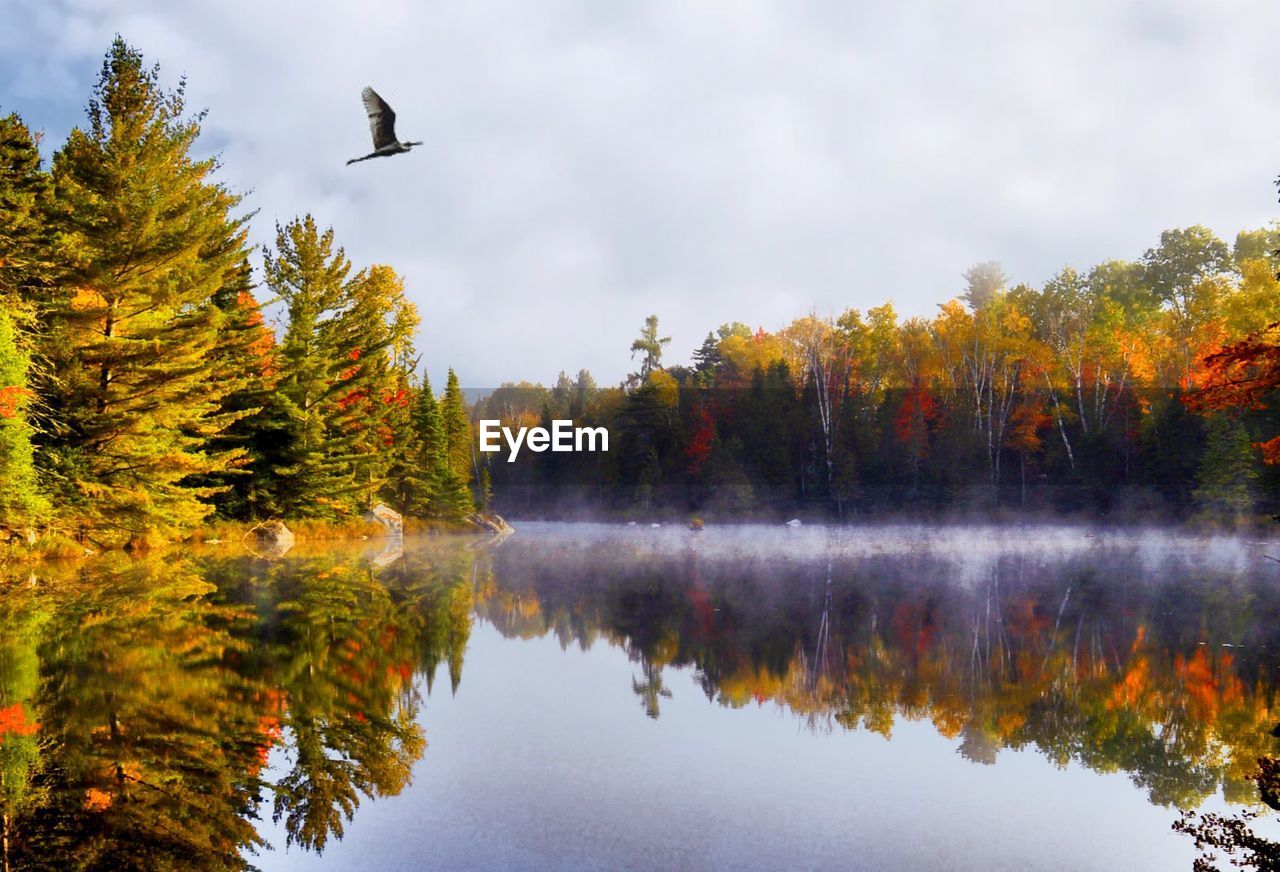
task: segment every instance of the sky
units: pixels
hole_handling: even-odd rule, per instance
[[[388,263],[399,271],[424,320],[419,345],[434,381],[453,365],[465,386],[480,388],[518,380],[552,382],[559,371],[589,368],[603,385],[635,368],[628,347],[651,312],[672,339],[664,363],[685,362],[709,330],[734,319],[771,331],[804,314],[831,315],[892,300],[902,315],[927,315],[963,289],[966,267],[998,259],[1014,282],[1041,283],[1061,267],[1140,257],[1166,228],[1206,224],[1226,239],[1280,217],[1273,180],[1280,172],[1280,77],[1274,76],[1274,34],[1280,31],[1280,4],[1267,0],[881,2],[721,0],[440,2],[0,0],[0,112],[17,111],[55,149],[79,122],[110,39],[119,32],[174,84],[185,74],[189,106],[208,110],[200,147],[223,158],[221,177],[255,211],[254,242],[271,242],[275,224],[309,212],[334,232],[355,264]],[[367,83],[395,107],[399,136],[428,143],[408,155],[345,166],[371,148],[359,92]]]

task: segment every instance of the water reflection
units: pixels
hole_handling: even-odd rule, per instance
[[[1248,778],[1259,756],[1274,752],[1275,693],[1280,640],[1280,579],[1264,566],[1218,566],[1195,547],[1152,560],[1124,543],[1061,556],[995,555],[976,575],[958,572],[958,559],[930,552],[850,555],[827,560],[776,559],[757,553],[736,557],[641,550],[632,558],[615,542],[595,548],[514,540],[494,555],[493,587],[479,591],[477,610],[507,635],[555,634],[564,645],[588,646],[599,636],[625,648],[642,672],[632,683],[650,717],[659,717],[664,667],[691,667],[710,701],[736,707],[773,700],[818,729],[867,729],[890,738],[897,719],[928,719],[941,735],[960,739],[959,752],[976,763],[994,764],[1001,749],[1034,747],[1059,766],[1075,761],[1097,771],[1126,771],[1157,805],[1193,806],[1219,790],[1230,802],[1252,801],[1256,793]]]
[[[1196,547],[1152,556],[1119,543],[1046,554],[1027,549],[992,554],[976,565],[931,547],[883,552],[844,548],[791,551],[716,548],[714,536],[679,536],[660,548],[635,537],[584,538],[579,530],[527,531],[488,551],[434,541],[410,545],[403,554],[343,552],[296,555],[277,561],[212,554],[139,560],[117,558],[69,569],[14,573],[0,581],[0,788],[5,869],[247,868],[261,842],[257,825],[266,814],[283,825],[288,843],[319,852],[343,831],[361,801],[403,792],[426,749],[424,702],[444,674],[457,693],[473,619],[489,621],[508,638],[554,636],[564,646],[618,645],[635,664],[630,681],[640,716],[661,719],[669,668],[691,668],[709,702],[727,707],[778,704],[814,730],[868,730],[890,737],[901,719],[926,720],[975,764],[994,764],[1006,748],[1035,748],[1053,762],[1127,773],[1154,804],[1190,806],[1219,791],[1231,801],[1252,802],[1256,793],[1247,777],[1259,756],[1275,753],[1277,657],[1280,653],[1280,587],[1274,573],[1248,560],[1210,560]]]

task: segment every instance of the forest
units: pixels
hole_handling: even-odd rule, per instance
[[[202,113],[187,110],[183,83],[168,91],[140,53],[118,37],[105,57],[85,118],[44,166],[38,134],[14,113],[0,120],[0,525],[14,541],[63,540],[99,549],[180,539],[215,520],[311,519],[339,524],[383,502],[407,516],[450,526],[487,507],[519,516],[778,518],[799,515],[845,519],[881,514],[1011,513],[1248,523],[1280,510],[1280,295],[1273,228],[1241,231],[1230,246],[1202,225],[1168,231],[1135,260],[1063,269],[1039,287],[1011,283],[995,261],[972,266],[933,317],[899,317],[891,303],[828,317],[810,313],[773,332],[731,321],[710,332],[687,365],[663,362],[670,342],[652,315],[629,350],[638,370],[617,386],[601,387],[586,370],[550,386],[510,383],[469,404],[453,371],[437,396],[414,347],[421,318],[393,266],[352,264],[333,234],[307,214],[280,224],[258,263],[243,197],[218,180],[218,159],[198,156]],[[611,431],[608,454],[526,454],[514,462],[477,451],[474,422],[482,418],[525,427],[567,418]]]
[[[600,389],[586,371],[553,385],[505,384],[478,404],[476,417],[530,424],[566,418],[611,429],[610,455],[530,455],[491,462],[489,482],[494,503],[511,514],[567,514],[605,509],[636,515],[701,513],[711,517],[784,517],[796,512],[847,518],[874,515],[1057,515],[1128,520],[1172,519],[1244,525],[1280,509],[1280,286],[1273,261],[1275,228],[1239,232],[1231,247],[1203,226],[1169,230],[1137,260],[1105,262],[1083,271],[1066,266],[1038,288],[1009,282],[998,262],[981,263],[966,271],[962,291],[930,317],[899,318],[892,303],[828,318],[809,314],[772,333],[734,321],[708,333],[689,365],[662,366],[666,345],[657,316],[649,316],[630,350],[640,366],[618,389]]]
[[[218,161],[194,155],[203,115],[186,112],[183,86],[167,92],[138,52],[118,37],[104,60],[83,127],[75,128],[44,169],[37,135],[15,114],[0,119],[0,502],[0,526],[18,538],[60,537],[98,547],[135,546],[181,537],[210,519],[314,518],[340,522],[381,501],[410,516],[456,522],[473,511],[470,425],[461,389],[451,370],[442,397],[418,374],[414,339],[420,318],[395,270],[382,264],[356,269],[328,230],[308,215],[279,225],[256,273],[242,198],[217,181]],[[283,311],[284,324],[274,331],[264,319],[260,294]]]

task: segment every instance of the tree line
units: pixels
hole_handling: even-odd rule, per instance
[[[1162,232],[1157,243],[1135,260],[1105,262],[1086,270],[1065,267],[1039,287],[1010,283],[998,263],[982,263],[967,271],[959,296],[939,306],[935,316],[900,318],[891,303],[829,317],[806,315],[773,332],[732,321],[709,333],[688,365],[663,366],[666,345],[656,316],[649,317],[630,350],[640,367],[618,388],[600,389],[586,372],[548,388],[528,383],[504,385],[477,407],[476,415],[534,423],[565,417],[611,428],[613,450],[606,457],[543,455],[491,463],[493,495],[498,507],[531,512],[582,506],[636,512],[673,511],[729,515],[807,512],[843,516],[890,511],[1016,511],[1243,520],[1280,509],[1280,324],[1280,284],[1275,273],[1273,229],[1241,232],[1230,246],[1202,225]]]
[[[195,154],[203,115],[186,111],[183,84],[168,91],[136,50],[117,37],[105,59],[82,126],[73,129],[46,169],[38,152],[39,137],[14,113],[0,119],[0,525],[9,531],[48,530],[106,546],[180,536],[215,514],[232,519],[353,517],[380,500],[409,515],[455,521],[474,511],[470,424],[458,379],[451,370],[441,399],[419,371],[413,338],[420,319],[397,272],[385,265],[354,268],[333,236],[309,215],[280,224],[258,275],[250,265],[249,220],[240,196],[218,180],[219,161]],[[260,289],[286,313],[279,336],[263,319]]]

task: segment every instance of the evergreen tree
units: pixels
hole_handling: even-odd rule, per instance
[[[238,386],[214,378],[222,313],[213,298],[245,257],[244,218],[231,216],[240,198],[212,179],[217,161],[191,157],[203,116],[185,117],[182,85],[172,93],[160,89],[157,68],[145,68],[141,56],[118,37],[107,55],[88,110],[88,128],[76,128],[53,161],[55,196],[50,217],[58,232],[59,282],[43,310],[51,331],[47,349],[54,389],[45,395],[54,427],[46,443],[60,498],[102,542],[178,532],[203,520],[215,488],[191,482],[227,470],[241,460],[241,449],[209,450],[207,440],[229,427],[237,415],[221,411],[224,396]]]
[[[386,466],[382,496],[388,504],[402,514],[411,514],[419,492],[423,490],[424,484],[418,461],[421,450],[414,422],[415,392],[408,373],[398,368],[393,370],[384,423]]]
[[[583,414],[587,407],[595,398],[599,390],[598,385],[588,370],[582,369],[578,374],[575,384],[574,395],[570,405],[570,417],[575,418]]]
[[[47,517],[50,504],[39,488],[32,443],[34,432],[30,421],[35,411],[32,404],[32,334],[42,328],[31,302],[46,286],[51,270],[51,236],[44,215],[51,189],[50,177],[42,171],[36,139],[16,114],[0,117],[0,527],[12,529],[41,521]]]
[[[472,452],[471,427],[466,405],[455,373],[451,368],[448,372],[445,392],[441,405],[441,415],[443,423],[450,469],[466,483],[472,478]]]
[[[465,478],[457,473],[450,462],[449,442],[441,403],[436,400],[428,378],[425,374],[414,411],[414,427],[418,438],[420,489],[415,505],[415,514],[447,520],[459,520],[474,511],[474,504]],[[456,379],[450,369],[450,375],[456,388]]]
[[[227,429],[209,441],[213,450],[241,448],[247,453],[237,465],[208,477],[208,483],[220,488],[214,502],[223,516],[234,518],[259,518],[271,514],[262,512],[261,494],[270,489],[269,483],[263,481],[263,469],[258,462],[262,456],[262,438],[271,432],[269,406],[278,371],[275,337],[264,321],[261,309],[253,293],[252,271],[247,259],[232,273],[227,282],[214,296],[214,301],[223,314],[216,351],[214,377],[218,382],[236,386],[223,397],[222,411],[236,415],[237,419]]]
[[[719,341],[714,332],[708,332],[702,344],[693,354],[695,372],[697,373],[700,383],[706,384],[710,382],[723,360],[719,347]]]
[[[1003,293],[1008,283],[1008,279],[1000,263],[993,261],[975,264],[965,272],[966,289],[960,297],[970,305],[971,311],[978,312],[985,308]]]
[[[51,235],[48,223],[43,220],[51,188],[49,176],[43,172],[36,139],[16,114],[0,117],[0,296],[27,299],[36,284],[48,279],[51,268]]]
[[[1238,420],[1219,414],[1207,419],[1205,427],[1205,444],[1196,478],[1197,486],[1193,494],[1196,502],[1203,511],[1212,516],[1233,520],[1245,518],[1253,511],[1258,474],[1256,453],[1244,427]]]
[[[267,286],[286,304],[288,323],[279,351],[280,375],[277,392],[271,400],[270,417],[277,434],[270,457],[264,458],[272,490],[268,501],[276,513],[291,516],[335,517],[351,513],[365,482],[357,482],[353,463],[361,455],[360,433],[347,426],[355,412],[349,410],[354,388],[351,378],[361,352],[351,344],[350,326],[340,320],[351,304],[350,264],[341,248],[335,249],[332,228],[320,232],[311,215],[278,227],[275,250],[266,252],[265,273]]]
[[[458,522],[475,511],[475,501],[466,480],[450,468],[444,467],[438,471],[434,516],[450,522]]]
[[[358,275],[349,287],[350,305],[334,319],[335,335],[343,359],[350,362],[339,375],[343,391],[337,402],[340,414],[334,424],[340,431],[354,434],[353,464],[359,507],[370,508],[377,494],[389,485],[393,467],[407,459],[398,446],[408,432],[408,394],[410,374],[415,366],[412,338],[420,322],[415,306],[405,299],[403,282],[389,266],[376,265]]]
[[[0,528],[11,529],[43,521],[48,514],[49,504],[38,485],[31,438],[33,432],[26,415],[30,394],[27,384],[29,357],[19,346],[14,321],[6,304],[0,306]]]
[[[652,372],[660,367],[663,348],[672,341],[669,337],[658,337],[658,316],[654,314],[647,317],[639,337],[632,343],[631,352],[633,359],[637,353],[641,354],[641,367],[638,375],[641,382]]]
[[[417,392],[411,416],[417,454],[414,466],[414,487],[408,501],[408,509],[410,513],[424,517],[434,516],[438,496],[439,474],[442,468],[447,468],[447,452],[439,406],[428,377],[424,372],[421,386]]]
[[[383,451],[387,455],[385,476],[384,497],[401,513],[410,513],[420,491],[426,488],[418,460],[421,450],[419,437],[415,423],[416,391],[413,384],[413,373],[418,364],[413,338],[420,321],[416,308],[401,296],[390,312],[391,341],[388,348],[390,371],[384,393]]]

